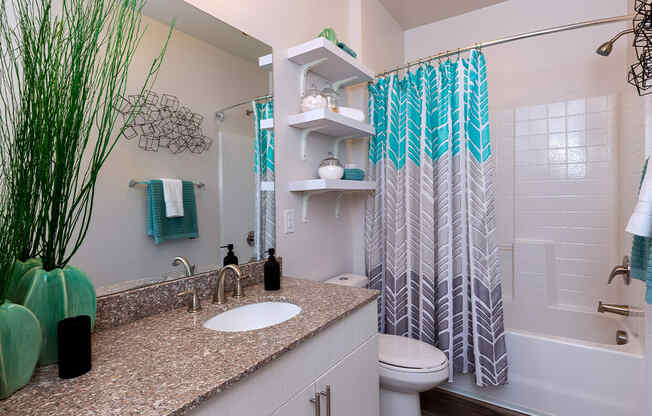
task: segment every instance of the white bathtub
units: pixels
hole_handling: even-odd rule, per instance
[[[642,406],[645,388],[643,351],[639,338],[626,329],[623,319],[606,315],[553,308],[518,308],[518,313],[511,302],[505,303],[507,333],[506,337],[509,363],[509,385],[499,387],[477,388],[469,375],[461,376],[441,387],[447,390],[533,415],[578,416],[641,416],[645,414]],[[628,331],[629,341],[627,345],[616,345],[616,333],[618,329]]]

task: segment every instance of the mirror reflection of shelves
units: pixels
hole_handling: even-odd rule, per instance
[[[302,200],[302,220],[304,223],[308,222],[308,211],[310,199],[314,196],[325,193],[337,193],[335,213],[336,218],[340,218],[341,210],[341,202],[344,195],[348,193],[363,193],[374,192],[376,189],[376,182],[371,181],[338,180],[324,179],[311,179],[307,180],[290,181],[289,185],[289,192],[303,193]]]
[[[273,54],[266,54],[268,55],[261,56],[258,61],[259,63],[259,67],[264,70],[267,71],[272,71],[273,64],[272,55]]]

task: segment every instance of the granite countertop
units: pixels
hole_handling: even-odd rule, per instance
[[[230,298],[226,305],[213,305],[208,299],[202,302],[203,309],[195,314],[179,309],[142,319],[132,323],[93,334],[93,368],[89,373],[72,380],[59,380],[56,365],[38,369],[29,385],[0,403],[0,412],[3,416],[56,415],[137,415],[142,416],[181,415],[275,359],[377,297],[377,291],[339,286],[297,279],[283,278],[281,292],[265,292],[261,284],[245,288],[246,297],[238,302]],[[294,303],[303,309],[299,315],[278,325],[249,332],[226,333],[204,329],[202,323],[219,312],[241,305],[265,300],[281,300]]]

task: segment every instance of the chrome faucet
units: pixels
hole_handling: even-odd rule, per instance
[[[217,278],[216,287],[213,299],[213,303],[218,304],[224,304],[226,301],[224,291],[224,281],[228,271],[232,271],[234,286],[233,297],[236,299],[242,298],[244,296],[244,292],[241,284],[242,276],[241,272],[238,266],[234,265],[227,265],[220,269]]]
[[[598,313],[603,313],[607,312],[616,314],[624,316],[630,316],[630,305],[605,304],[601,301],[599,301],[598,308]]]
[[[628,256],[624,256],[622,261],[622,265],[615,266],[612,270],[609,276],[608,280],[608,284],[611,284],[615,277],[619,275],[623,275],[624,281],[627,286],[631,283],[630,266],[630,260]]]
[[[172,266],[177,266],[181,264],[183,264],[185,271],[185,277],[189,277],[193,275],[195,271],[195,265],[191,266],[189,262],[186,258],[181,256],[176,256],[172,262]]]

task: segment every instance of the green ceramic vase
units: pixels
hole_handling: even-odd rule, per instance
[[[6,293],[13,293],[15,290],[16,282],[18,282],[23,275],[33,268],[42,266],[41,260],[33,258],[25,261],[16,260],[14,264],[13,270],[10,278],[8,287],[6,289]]]
[[[6,301],[0,305],[0,400],[8,398],[16,391],[28,383],[33,373],[40,354],[42,342],[42,332],[37,318],[28,308]]]
[[[40,367],[58,362],[57,326],[60,321],[66,318],[82,315],[88,315],[91,319],[91,326],[94,325],[96,313],[96,296],[94,287],[84,272],[74,267],[68,265],[63,269],[55,269],[47,272],[39,265],[30,265],[22,275],[14,275],[14,279],[7,293],[7,299],[24,306],[31,310],[39,320],[43,334],[43,342],[38,363]]]

